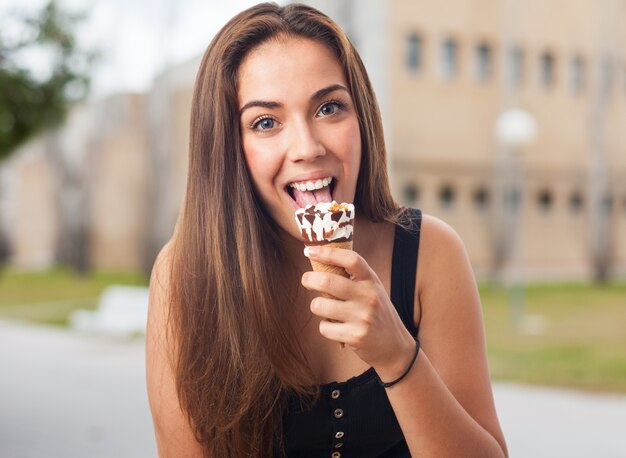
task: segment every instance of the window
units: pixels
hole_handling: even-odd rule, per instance
[[[421,70],[423,65],[423,43],[421,37],[414,33],[413,33],[408,36],[406,44],[406,65],[408,70],[412,72],[417,72]]]
[[[605,93],[611,93],[614,80],[613,61],[608,57],[602,60],[602,86],[603,84],[602,90],[607,92]]]
[[[458,45],[456,41],[452,39],[447,39],[443,41],[441,51],[441,74],[444,79],[449,80],[455,77],[458,71]]]
[[[507,53],[507,60],[506,64],[507,70],[507,77],[511,83],[516,86],[520,86],[523,80],[524,53],[521,48],[516,46],[509,49]]]
[[[584,204],[582,193],[579,191],[575,191],[570,195],[569,202],[569,208],[571,213],[576,214],[580,213],[582,211]]]
[[[448,210],[452,208],[454,204],[455,198],[455,192],[453,188],[449,185],[445,185],[440,189],[439,196],[439,201],[440,205],[443,209]]]
[[[518,211],[522,202],[522,195],[520,191],[517,187],[511,187],[506,189],[504,195],[505,204],[507,211],[514,213]]]
[[[585,62],[581,55],[575,55],[570,62],[570,86],[573,92],[579,93],[584,89],[586,81],[585,74]]]
[[[491,75],[492,71],[492,50],[486,43],[482,43],[477,46],[476,50],[475,71],[475,76],[478,81],[485,81],[489,79]]]
[[[414,204],[418,201],[419,197],[419,189],[415,186],[412,184],[408,184],[404,187],[403,192],[403,198],[405,203],[411,205],[409,204]]]
[[[613,208],[613,204],[614,204],[612,195],[608,194],[607,196],[606,194],[602,200],[603,208],[606,213],[609,214],[612,212]]]
[[[550,88],[554,85],[555,81],[555,59],[552,53],[547,52],[541,55],[540,62],[540,81],[542,86],[546,88]]]
[[[486,210],[489,204],[490,195],[486,188],[480,187],[474,191],[473,196],[473,201],[474,207],[478,212],[482,212]]]
[[[553,199],[551,192],[548,190],[543,190],[538,194],[537,201],[539,210],[543,213],[548,213],[552,209]]]

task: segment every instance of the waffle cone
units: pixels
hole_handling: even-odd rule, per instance
[[[324,264],[313,260],[310,260],[313,270],[317,272],[327,272],[336,274],[344,277],[349,278],[349,274],[345,270],[344,268],[337,266]],[[345,249],[352,250],[353,244],[352,240],[345,242],[333,242],[322,245],[326,247]],[[323,296],[333,298],[330,295],[322,294]]]
[[[349,278],[349,274],[345,270],[344,268],[337,266],[324,264],[313,260],[310,260],[313,270],[317,272],[328,272],[336,274],[344,277]],[[338,248],[343,249],[352,250],[353,246],[353,241],[351,240],[346,242],[332,242],[324,245],[325,247]],[[325,293],[321,293],[322,297],[333,298],[335,297]],[[345,343],[340,342],[340,346],[342,349],[345,348]]]

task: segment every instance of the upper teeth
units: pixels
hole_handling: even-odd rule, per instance
[[[310,191],[317,190],[329,185],[333,179],[332,177],[326,177],[326,178],[315,180],[317,181],[312,181],[294,182],[289,184],[289,186],[296,189],[300,191]]]

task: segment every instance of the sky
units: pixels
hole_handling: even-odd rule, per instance
[[[92,98],[101,98],[113,93],[125,91],[146,91],[150,86],[154,76],[170,65],[186,61],[202,53],[216,32],[233,16],[240,11],[259,2],[258,0],[57,0],[65,10],[73,12],[85,12],[88,16],[78,31],[80,46],[90,49],[97,49],[101,55],[100,61],[94,70],[92,81]],[[5,19],[13,12],[36,12],[46,4],[47,0],[0,0],[0,20]],[[44,59],[37,54],[23,57],[34,72],[45,73]],[[19,29],[14,25],[13,34],[20,34]]]

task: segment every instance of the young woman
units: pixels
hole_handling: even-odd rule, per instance
[[[153,269],[147,340],[147,381],[159,452],[162,457],[270,457],[274,456],[389,457],[502,457],[508,454],[494,407],[486,359],[480,301],[463,243],[452,229],[435,218],[396,205],[390,194],[381,120],[373,92],[361,60],[345,34],[325,15],[305,5],[260,4],[237,15],[218,33],[204,55],[196,81],[192,107],[188,187],[177,230],[158,258]],[[304,202],[333,201],[355,203],[354,251],[317,247],[306,253],[311,259],[345,268],[351,278],[311,270],[293,213]]]

